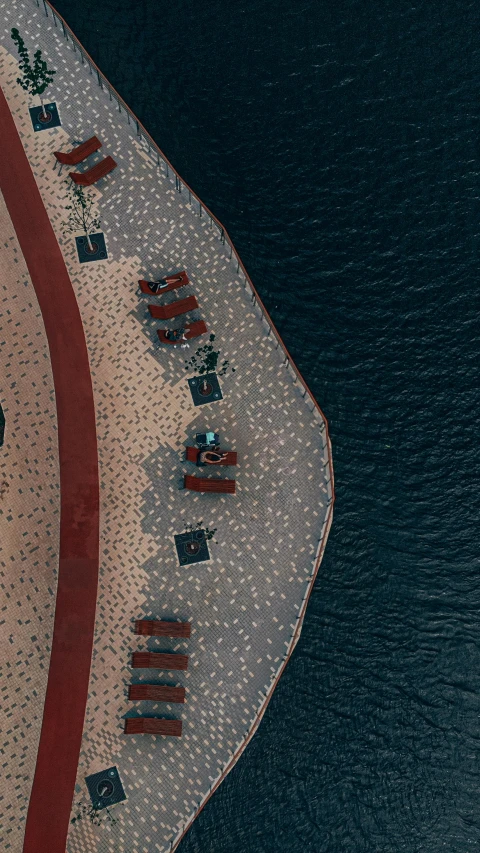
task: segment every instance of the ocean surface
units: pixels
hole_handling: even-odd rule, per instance
[[[286,344],[328,418],[333,444],[337,498],[334,522],[299,643],[252,744],[181,843],[181,853],[465,853],[480,846],[480,588],[478,548],[480,509],[479,471],[480,233],[480,5],[466,0],[431,2],[328,0],[196,0],[56,0],[58,10],[185,179],[226,226]]]

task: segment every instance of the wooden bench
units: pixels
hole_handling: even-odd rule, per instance
[[[166,330],[157,330],[157,332],[160,342],[164,344],[175,345],[181,345],[186,341],[197,338],[199,336],[208,332],[207,326],[203,320],[199,320],[185,326],[183,336],[176,340],[172,340],[166,337]]]
[[[80,163],[93,153],[102,147],[101,141],[95,136],[94,136],[66,153],[54,151],[54,155],[58,161],[63,165],[67,165],[74,166]]]
[[[156,718],[135,717],[137,718],[129,718],[125,720],[124,734],[149,734],[158,735],[181,736],[182,732],[182,720],[172,720]]]
[[[188,275],[184,270],[175,274],[169,275],[158,281],[139,280],[138,283],[142,292],[149,295],[162,295],[162,294],[187,285],[189,281]]]
[[[76,185],[88,186],[92,185],[115,169],[117,165],[111,156],[108,156],[95,165],[90,169],[82,173],[74,172],[70,172],[69,175]]]
[[[129,686],[128,699],[135,701],[149,700],[153,701],[171,703],[185,703],[185,688],[181,687],[142,683]]]
[[[215,452],[225,455],[226,458],[220,462],[206,464],[215,464],[225,466],[237,464],[237,453],[233,451],[228,451],[216,450]],[[197,463],[198,459],[200,453],[205,452],[195,447],[186,447],[186,460],[192,462]]]
[[[190,475],[185,475],[184,482],[184,487],[187,489],[199,492],[209,492],[235,494],[235,488],[236,480],[201,478]]]
[[[181,654],[175,654],[151,652],[134,652],[132,656],[132,668],[155,668],[165,670],[187,670],[188,666],[188,656]]]
[[[165,306],[150,305],[148,306],[150,314],[153,318],[158,319],[167,320],[193,310],[199,307],[196,297],[192,295],[184,299],[182,299]]]
[[[156,620],[135,620],[135,634],[146,636],[188,637],[191,635],[191,626],[189,622],[182,622],[172,621],[172,622]]]

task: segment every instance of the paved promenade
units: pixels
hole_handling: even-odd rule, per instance
[[[0,89],[0,134],[3,141],[3,156],[0,160],[0,185],[40,307],[45,326],[53,375],[57,413],[60,472],[60,539],[55,618],[44,713],[28,813],[24,845],[25,853],[62,848],[67,834],[72,789],[75,780],[88,687],[92,650],[98,575],[99,523],[99,493],[95,414],[89,366],[82,323],[75,297],[62,255],[4,96]],[[53,804],[50,790],[52,765],[63,782]]]
[[[134,129],[55,25],[32,0],[2,4],[5,23],[0,39],[0,80],[72,280],[84,328],[93,383],[100,468],[100,576],[92,667],[74,803],[87,800],[85,776],[116,764],[129,799],[115,808],[116,825],[95,826],[84,820],[70,827],[67,853],[148,853],[171,850],[257,725],[270,691],[298,635],[299,615],[310,589],[317,556],[328,533],[332,492],[329,476],[329,451],[324,423],[287,368],[284,353],[255,308],[230,253],[185,191],[181,194],[137,138]],[[192,282],[181,295],[196,294],[201,309],[192,316],[204,318],[222,353],[235,369],[220,380],[225,399],[196,409],[191,401],[184,361],[195,349],[161,349],[155,338],[160,323],[149,318],[147,303],[165,301],[139,296],[136,279],[160,274],[186,268]],[[108,260],[79,265],[72,236],[64,236],[66,174],[54,171],[53,149],[64,150],[95,133],[103,142],[102,154],[112,154],[119,167],[93,190],[107,243]],[[184,459],[184,447],[205,427],[221,432],[222,446],[238,451],[237,495],[199,495],[180,489],[183,474],[196,472]],[[17,25],[29,47],[38,45],[57,72],[47,97],[58,104],[62,127],[34,133],[28,112],[29,99],[15,82],[18,71],[9,29]],[[197,520],[217,529],[208,562],[179,567],[172,537]],[[131,651],[146,648],[184,652],[191,657],[186,673],[153,675],[129,668]],[[193,636],[185,642],[146,640],[133,635],[133,619],[145,617],[190,620]],[[124,717],[142,714],[183,718],[182,739],[123,735]],[[186,686],[185,706],[128,702],[127,685],[144,680]],[[21,851],[21,831],[7,849]]]
[[[0,389],[6,420],[5,440],[0,452],[0,585],[2,602],[0,621],[0,738],[2,755],[0,779],[0,850],[22,850],[26,814],[32,785],[41,726],[53,630],[59,549],[60,487],[55,396],[47,340],[39,305],[6,207],[0,194],[1,249],[0,254],[0,359],[2,379]]]

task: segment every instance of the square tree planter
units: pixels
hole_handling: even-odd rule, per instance
[[[199,406],[217,400],[223,399],[222,393],[216,373],[210,373],[203,376],[194,377],[188,380],[189,385],[193,401],[195,406]],[[206,388],[203,387],[206,382]]]
[[[112,806],[127,799],[123,787],[118,771],[116,767],[110,767],[103,771],[91,775],[85,778],[93,807],[98,810]]]
[[[30,108],[29,111],[31,117],[33,128],[35,132],[60,126],[61,124],[56,103],[52,103],[48,104],[45,104],[45,110],[47,117],[46,121],[42,116],[43,111],[41,105]]]
[[[106,259],[108,255],[106,248],[105,238],[103,233],[99,232],[100,233],[90,234],[90,240],[95,250],[93,253],[89,250],[87,238],[85,236],[75,237],[78,257],[80,263],[102,260]]]
[[[190,531],[180,534],[174,536],[177,553],[180,565],[187,565],[209,560],[210,556],[204,530],[196,530],[192,532]]]

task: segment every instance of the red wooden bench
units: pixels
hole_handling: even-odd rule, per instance
[[[179,687],[143,683],[129,686],[128,699],[135,701],[149,700],[152,701],[172,703],[185,703],[185,688]]]
[[[67,165],[74,166],[80,163],[93,153],[102,147],[101,141],[95,136],[91,137],[91,138],[74,148],[69,153],[64,153],[55,151],[54,155],[58,161],[63,165]]]
[[[237,464],[237,453],[233,451],[227,451],[217,450],[211,452],[223,454],[226,457],[222,461],[213,463],[206,463],[206,465],[213,464],[225,466]],[[199,455],[204,452],[195,447],[186,447],[186,460],[192,462],[197,463]]]
[[[125,720],[124,734],[147,734],[160,735],[181,736],[182,732],[182,720],[172,720],[157,718],[152,718],[139,717],[135,718],[129,718]]]
[[[111,156],[108,156],[96,164],[90,169],[82,173],[74,172],[70,172],[69,175],[76,185],[91,186],[99,180],[115,169],[117,165]]]
[[[193,339],[208,332],[206,324],[201,320],[184,326],[184,332],[181,338],[173,341],[165,336],[166,330],[157,330],[157,332],[160,342],[164,344],[175,345],[180,345],[186,341]]]
[[[159,295],[187,285],[189,282],[188,274],[184,271],[162,278],[158,281],[139,280],[138,283],[142,292],[149,295]]]
[[[189,622],[182,622],[172,621],[172,622],[156,620],[135,620],[135,634],[139,635],[150,636],[190,637],[191,633],[191,626]]]
[[[189,475],[185,475],[184,482],[184,487],[187,489],[199,492],[210,492],[235,494],[236,480],[202,478]]]
[[[148,306],[151,316],[156,319],[167,320],[193,310],[199,307],[195,296],[190,296],[188,297],[177,301],[165,306],[150,305]]]
[[[181,654],[175,654],[151,652],[134,652],[132,656],[132,664],[133,668],[155,668],[165,670],[187,670],[188,666],[188,656]]]

